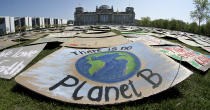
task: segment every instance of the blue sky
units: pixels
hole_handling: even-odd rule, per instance
[[[75,7],[81,6],[84,7],[85,11],[95,11],[96,6],[99,6],[103,4],[111,6],[113,5],[115,12],[116,10],[123,11],[124,11],[126,7],[130,6],[134,7],[136,14],[136,19],[141,19],[139,18],[148,16],[152,18],[150,19],[160,19],[158,18],[167,19],[171,19],[173,18],[185,21],[186,22],[193,22],[190,18],[190,11],[194,10],[193,0],[129,0],[116,0],[0,0],[0,16],[29,16],[52,17],[57,18],[74,19],[74,15]]]

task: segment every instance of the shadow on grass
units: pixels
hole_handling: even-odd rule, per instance
[[[111,107],[117,108],[130,107],[141,106],[141,105],[146,103],[147,104],[160,103],[165,100],[171,99],[175,99],[183,97],[183,96],[179,90],[177,88],[173,87],[169,89],[155,95],[150,96],[145,98],[134,101],[126,102],[118,104],[112,105],[100,105],[102,106],[96,105],[86,105],[78,104],[68,103],[64,102],[49,98],[45,96],[41,95],[26,88],[18,84],[17,84],[13,87],[12,92],[13,92],[30,97],[35,100],[40,102],[44,102],[49,104],[52,103],[56,103],[56,106],[62,106],[74,108],[85,109],[85,108],[92,109],[98,109],[113,108]]]

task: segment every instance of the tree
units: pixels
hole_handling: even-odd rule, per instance
[[[47,28],[49,28],[49,24],[46,23],[45,26]]]
[[[190,14],[192,19],[197,20],[198,20],[199,32],[200,35],[200,26],[202,22],[206,19],[207,21],[209,18],[209,12],[210,14],[209,9],[210,11],[209,7],[210,3],[209,4],[208,0],[194,0],[194,4],[196,9],[195,10],[190,13],[192,14]]]
[[[20,32],[20,26],[15,26],[15,30],[16,32]]]
[[[209,36],[210,36],[210,19],[206,24],[206,35]]]
[[[138,23],[139,25],[149,27],[151,23],[151,21],[150,17],[142,17],[140,21]]]
[[[176,30],[177,26],[177,21],[174,19],[172,19],[169,23],[169,29],[172,30]]]
[[[189,24],[189,32],[194,33],[198,33],[199,29],[198,30],[198,26],[196,22],[192,22],[194,23]]]
[[[41,28],[37,25],[35,25],[35,29],[38,30]]]
[[[22,32],[23,31],[27,31],[25,30],[29,27],[25,25],[21,27]]]

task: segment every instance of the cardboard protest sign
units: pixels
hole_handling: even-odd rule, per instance
[[[198,38],[191,38],[201,45],[206,47],[210,47],[210,44],[209,43],[202,40]]]
[[[8,40],[0,40],[0,50],[13,46],[18,44],[19,43]]]
[[[162,38],[167,37],[163,34],[159,34],[153,33],[147,33],[147,35],[154,36],[160,38]]]
[[[166,35],[163,37],[169,37],[170,38],[177,39],[179,37],[177,35],[173,35],[168,33],[163,34]]]
[[[107,33],[102,33],[90,34],[82,33],[75,35],[76,37],[87,38],[98,38],[103,37],[101,38],[106,37],[110,37],[115,36],[117,35],[113,32],[105,32]]]
[[[62,37],[63,38],[68,37],[66,38],[71,37],[72,37],[76,35],[77,33],[81,33],[80,32],[74,31],[70,31],[70,32],[56,33],[52,33],[45,37],[46,38],[57,38]]]
[[[182,42],[188,45],[196,47],[200,47],[201,45],[189,39],[184,38],[182,37],[178,37],[177,39]]]
[[[125,32],[121,32],[121,34],[133,34],[144,33],[148,33],[145,31],[123,31]]]
[[[36,34],[27,35],[23,38],[22,39],[30,40],[35,39],[41,38],[49,34],[47,33],[34,33]]]
[[[151,45],[149,46],[154,45],[180,45],[178,44],[177,44],[164,40],[157,38],[147,35],[133,35],[137,37],[138,38],[126,38],[129,40],[135,42],[136,41],[140,41],[145,44],[147,45]],[[132,36],[131,34],[130,36]]]
[[[116,46],[128,43],[129,43],[131,42],[122,36],[113,36],[115,37],[99,38],[72,38],[72,39],[68,41],[61,45],[64,46],[68,47],[81,48],[102,48]]]
[[[206,47],[202,46],[202,49],[207,50],[205,51],[210,52],[210,47]]]
[[[46,57],[15,78],[16,82],[29,89],[45,96],[58,100],[71,103],[84,104],[102,105],[107,104],[114,104],[124,102],[132,101],[144,98],[155,94],[165,90],[179,83],[188,77],[193,73],[177,63],[168,57],[163,54],[159,52],[154,50],[150,47],[140,43],[133,43],[115,47],[98,49],[91,50],[66,48],[64,47],[50,55]]]
[[[70,40],[72,38],[41,38],[37,40],[36,41],[31,43],[32,44],[46,43],[51,42],[65,42]]]
[[[89,30],[85,33],[88,34],[95,34],[106,33],[108,31],[99,31],[93,30]]]
[[[110,29],[101,29],[93,28],[94,31],[107,31],[105,32],[110,31],[112,30]]]
[[[28,46],[17,48],[9,49],[5,50],[0,53],[0,78],[9,79],[10,79],[20,72],[23,69],[40,53],[45,46],[47,44],[39,44],[41,45],[36,45]]]
[[[210,59],[209,57],[198,52],[196,52],[185,47],[175,46],[177,47],[163,47],[161,48],[160,46],[160,50],[161,52],[166,54],[166,55],[171,57],[177,60],[180,60],[188,62],[190,64],[194,67],[202,71],[207,71],[210,67]]]

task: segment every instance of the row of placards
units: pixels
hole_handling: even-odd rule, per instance
[[[210,67],[210,56],[204,55],[198,52],[196,52],[192,50],[175,43],[170,42],[165,40],[153,37],[148,35],[144,35],[130,34],[131,35],[126,35],[127,39],[128,39],[134,42],[137,41],[139,41],[147,45],[151,46],[155,46],[156,49],[160,50],[160,51],[168,56],[177,60],[179,60],[187,62],[194,67],[199,70],[203,71],[207,71]],[[208,47],[204,47],[202,48],[206,48]]]
[[[52,38],[43,38],[35,42],[34,44],[39,43],[43,43],[45,44],[40,44],[11,49],[6,50],[0,53],[0,77],[8,79],[12,78],[18,73],[38,55],[47,44],[43,42],[52,42],[56,41],[65,42],[62,46],[82,48],[100,48],[98,49],[73,49],[64,47],[49,55],[19,75],[15,78],[16,82],[33,91],[48,97],[70,103],[89,104],[97,105],[112,104],[137,100],[163,91],[179,83],[184,80],[192,74],[191,71],[164,55],[165,54],[178,60],[182,60],[192,64],[198,69],[205,71],[209,68],[209,60],[208,56],[203,56],[197,53],[194,53],[190,50],[178,48],[181,47],[174,43],[149,37],[142,37],[140,41],[144,43],[138,42],[130,43],[127,39],[121,36],[112,36],[105,38],[73,38],[68,41],[68,38]],[[164,47],[158,48],[158,51],[142,43],[150,45],[172,45],[169,47]],[[178,59],[180,55],[182,59]],[[110,47],[108,48],[101,48],[103,47]]]
[[[31,90],[51,98],[71,103],[90,104],[99,105],[120,103],[140,99],[163,91],[177,84],[190,76],[193,73],[164,55],[141,43],[136,42],[136,43],[127,44],[115,47],[91,50],[77,49],[73,49],[64,47],[43,59],[19,75],[15,78],[16,82]],[[0,57],[5,60],[1,64],[1,71],[4,75],[2,77],[9,79],[19,72],[44,48],[46,44],[40,44],[38,45],[34,45],[18,48],[6,50],[0,53]]]

